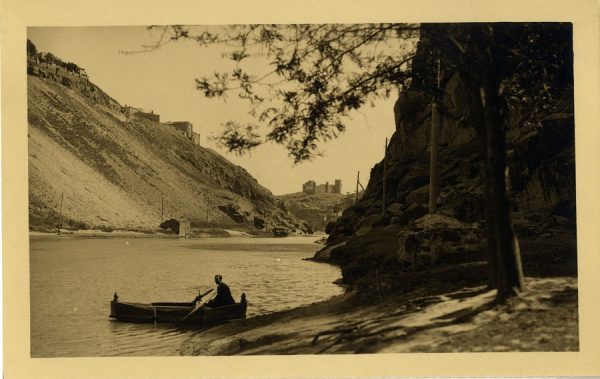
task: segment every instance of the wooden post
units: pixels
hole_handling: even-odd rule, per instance
[[[386,189],[387,167],[387,147],[388,141],[387,136],[385,141],[384,156],[383,174],[382,193],[382,216],[384,215],[386,207]]]
[[[206,194],[206,220],[205,220],[208,225],[209,215],[209,197],[207,192]]]
[[[57,234],[60,235],[60,230],[62,226],[62,210],[64,193],[61,193],[61,198],[59,210],[59,220]]]
[[[355,205],[358,201],[358,195],[359,181],[360,171],[358,171],[357,174],[356,188],[355,197]]]
[[[438,95],[437,93],[432,96],[431,113],[431,125],[430,148],[430,175],[429,204],[429,213],[433,214],[437,212],[437,199],[439,192],[439,155],[440,133],[440,119],[438,109]],[[437,92],[439,92],[440,86],[440,60],[438,57],[437,64]]]

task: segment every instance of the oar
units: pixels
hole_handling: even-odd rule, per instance
[[[197,306],[191,311],[181,320],[177,323],[176,322],[176,326],[180,325],[183,322],[190,316],[193,314],[198,310],[204,305],[204,302],[199,302]],[[209,293],[213,291],[213,289],[211,289],[204,293],[205,294],[200,295],[200,298],[202,298],[209,294]]]

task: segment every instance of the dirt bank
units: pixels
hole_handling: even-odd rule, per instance
[[[28,236],[36,238],[74,238],[78,237],[85,238],[120,238],[124,237],[133,238],[181,238],[177,235],[168,233],[163,231],[150,231],[114,230],[109,232],[102,230],[93,230],[87,229],[85,230],[61,230],[60,236],[55,232],[48,232],[30,231]],[[256,237],[256,235],[241,231],[226,229],[211,228],[194,232],[191,238],[231,237]],[[259,236],[272,236],[272,234],[263,233]]]
[[[423,289],[412,291],[399,297],[387,296],[371,304],[363,303],[352,293],[306,307],[233,322],[199,332],[184,343],[181,349],[181,355],[245,355],[268,354],[329,354],[352,353],[503,351],[578,351],[577,283],[574,277],[529,278],[526,282],[527,289],[521,296],[504,305],[494,304],[495,291],[487,291],[483,285],[433,294]]]

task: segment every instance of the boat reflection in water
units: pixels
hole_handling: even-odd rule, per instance
[[[197,307],[194,302],[159,302],[148,304],[124,302],[120,302],[116,293],[112,302],[111,300],[111,311],[110,318],[125,322],[146,323],[170,323],[192,325],[203,325],[216,323],[227,320],[245,318],[246,316],[247,303],[245,294],[242,294],[240,303],[216,307],[208,307],[204,305]]]

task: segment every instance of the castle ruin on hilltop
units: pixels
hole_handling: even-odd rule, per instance
[[[310,180],[306,182],[302,185],[302,192],[310,194],[321,193],[329,193],[342,194],[342,183],[341,179],[336,179],[335,184],[331,185],[327,182],[324,184],[316,184],[315,180]]]

